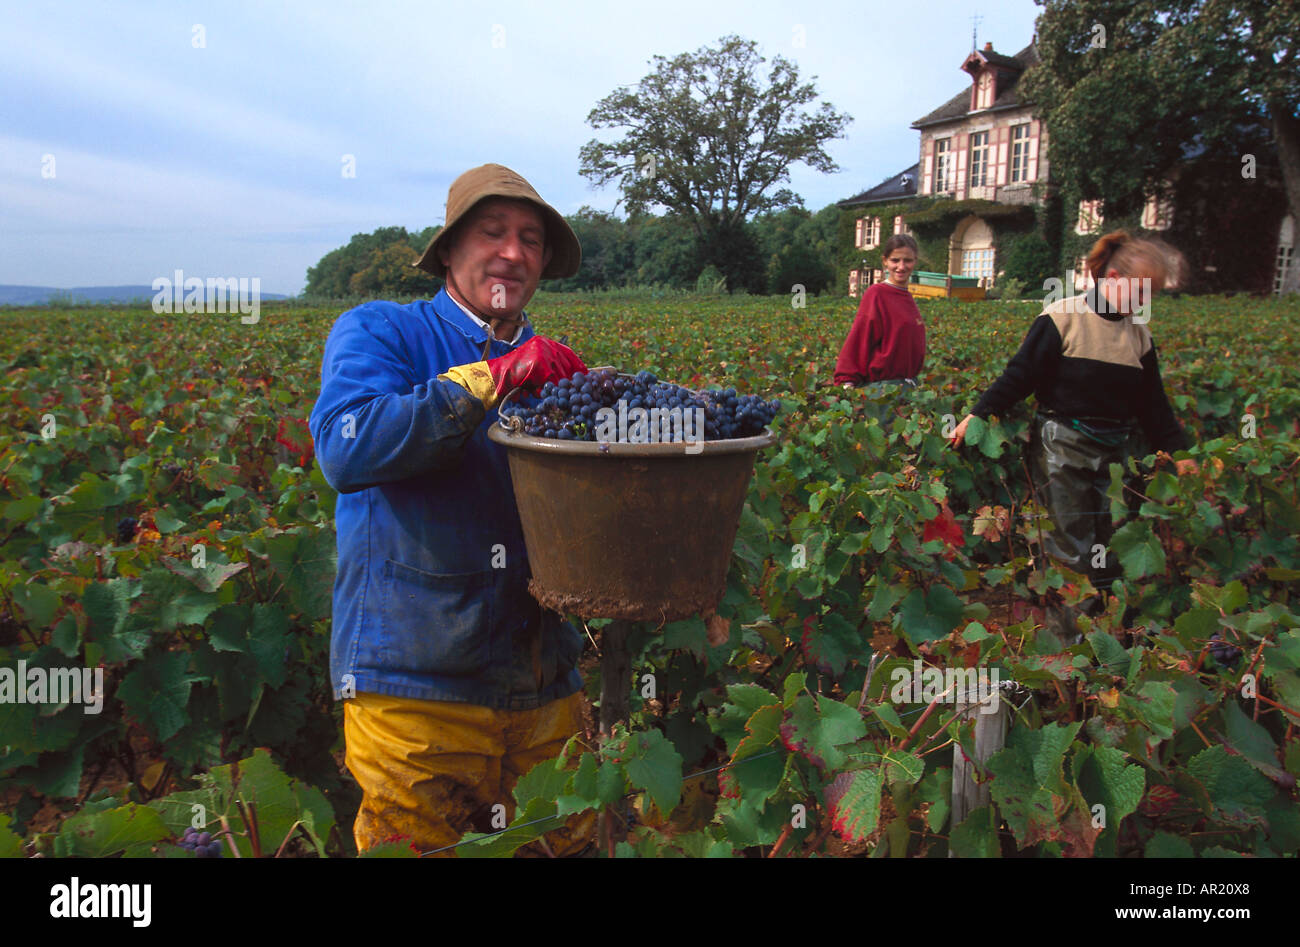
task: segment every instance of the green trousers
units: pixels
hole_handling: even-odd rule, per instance
[[[1110,464],[1125,465],[1137,446],[1133,433],[1119,432],[1110,439],[1118,443],[1103,444],[1071,426],[1069,419],[1040,416],[1034,420],[1031,452],[1036,486],[1041,503],[1047,508],[1051,518],[1050,531],[1044,529],[1043,540],[1046,554],[1070,569],[1088,575],[1100,591],[1122,574],[1117,558],[1108,545],[1113,532],[1108,494],[1110,484]]]

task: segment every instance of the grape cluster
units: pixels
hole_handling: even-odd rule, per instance
[[[132,517],[124,517],[117,522],[116,529],[116,540],[119,545],[123,545],[129,543],[133,540],[138,524],[136,518]]]
[[[607,368],[588,373],[578,372],[570,378],[545,383],[536,396],[515,396],[501,411],[502,416],[519,418],[524,423],[524,432],[530,435],[565,440],[597,441],[598,413],[602,407],[617,410],[621,399],[629,411],[636,408],[666,412],[678,408],[685,412],[700,408],[704,411],[704,440],[720,440],[758,435],[773,420],[781,406],[779,400],[765,401],[753,395],[738,395],[734,388],[697,391],[659,380],[653,373],[643,371],[630,378]]]
[[[198,832],[192,827],[187,827],[183,837],[179,843],[180,847],[193,852],[196,857],[220,857],[222,852],[222,842],[218,839],[214,839],[209,832]]]
[[[1240,660],[1242,653],[1241,649],[1227,643],[1218,631],[1211,635],[1209,650],[1212,656],[1219,665],[1226,669],[1232,669],[1236,667]]]

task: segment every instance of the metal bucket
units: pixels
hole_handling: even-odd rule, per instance
[[[691,445],[691,454],[682,443],[635,444],[556,440],[513,433],[494,423],[488,437],[507,447],[512,480],[533,575],[529,590],[546,608],[583,617],[662,622],[678,620],[716,607],[723,593],[732,550],[757,451],[776,442],[774,433]]]

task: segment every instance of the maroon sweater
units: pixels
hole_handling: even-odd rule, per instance
[[[926,335],[917,305],[908,290],[883,282],[871,285],[863,294],[857,315],[836,363],[834,380],[837,384],[850,383],[860,385],[881,380],[910,378],[918,375],[924,362]]]

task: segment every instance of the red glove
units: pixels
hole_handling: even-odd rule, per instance
[[[480,399],[489,410],[511,391],[520,387],[534,392],[548,381],[556,381],[586,370],[586,366],[570,348],[547,337],[535,336],[516,349],[505,355],[492,359],[454,367],[438,377],[454,381]]]
[[[586,372],[586,366],[568,346],[543,336],[534,336],[511,353],[486,361],[496,386],[496,394],[500,399],[515,388],[522,387],[533,392],[538,391],[544,383],[570,377],[577,372]]]

